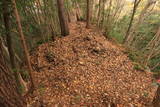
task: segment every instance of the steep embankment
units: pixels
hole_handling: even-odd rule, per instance
[[[46,43],[39,46],[32,56],[32,63],[34,67],[38,72],[33,72],[36,80],[37,89],[35,94],[39,96],[34,98],[29,102],[33,104],[35,100],[36,101],[43,100],[43,104],[47,106],[47,107],[62,106],[64,105],[68,107],[74,106],[75,107],[90,105],[98,107],[103,106],[105,107],[109,104],[114,104],[120,107],[147,107],[151,102],[154,95],[155,89],[152,85],[152,78],[150,73],[138,71],[134,70],[132,62],[129,59],[126,54],[123,53],[121,48],[115,45],[108,41],[102,36],[101,32],[96,31],[94,28],[89,30],[85,29],[85,25],[82,23],[76,24],[78,25],[72,24],[70,25],[71,33],[70,35],[62,38],[58,38],[55,42]]]

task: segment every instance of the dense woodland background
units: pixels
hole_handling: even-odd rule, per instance
[[[95,26],[103,31],[103,35],[109,40],[121,45],[122,47],[126,48],[126,52],[131,60],[134,62],[135,69],[154,72],[157,79],[160,73],[160,0],[63,0],[54,0],[0,0],[0,36],[1,44],[7,65],[10,65],[16,76],[20,74],[16,72],[22,72],[25,70],[21,68],[27,64],[32,69],[28,58],[25,58],[29,56],[28,52],[30,53],[40,45],[49,41],[54,41],[56,38],[68,35],[69,34],[68,23],[75,23],[78,21],[87,21],[86,29]],[[27,74],[22,74],[27,77]],[[27,47],[24,45],[27,44]],[[20,38],[19,33],[21,36]]]
[[[160,11],[160,5],[159,0],[138,0],[134,7],[134,1],[128,0],[91,0],[90,5],[91,23],[103,29],[105,36],[119,43],[125,43],[125,46],[130,49],[129,53],[131,58],[137,62],[139,62],[144,65],[149,67],[153,72],[158,72],[160,68],[159,63],[160,59],[159,42],[159,37]],[[57,36],[60,36],[60,26],[58,18],[58,14],[57,5],[56,1],[52,0],[32,0],[28,1],[24,0],[17,0],[17,7],[21,18],[21,22],[23,29],[24,34],[30,50],[43,43],[52,39]],[[86,21],[86,4],[87,6],[86,0],[64,0],[65,7],[67,16],[65,18],[70,22],[76,22],[74,21],[79,20]],[[10,15],[9,19],[11,28],[10,27],[12,37],[13,45],[14,50],[19,60],[23,57],[22,51],[20,47],[19,37],[17,35],[18,33],[16,25],[15,17],[12,13],[13,11],[9,3],[9,7],[4,7],[8,9]],[[0,20],[0,30],[1,39],[3,38],[4,45],[6,41],[5,38],[5,28],[3,19],[3,14],[1,14]],[[1,1],[0,7],[2,13],[3,8],[2,9],[3,5]]]

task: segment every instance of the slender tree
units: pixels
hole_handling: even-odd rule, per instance
[[[58,11],[59,21],[60,21],[61,33],[62,36],[65,36],[69,35],[69,31],[68,22],[67,16],[65,12],[64,4],[64,0],[57,0]]]
[[[106,0],[103,0],[102,3],[103,4],[102,7],[103,11],[102,12],[102,22],[101,27],[103,28],[104,27],[105,17],[106,16],[105,12],[105,8]],[[112,1],[113,0],[110,0],[110,4],[109,2],[110,6],[109,4],[109,10],[110,11],[111,11]],[[108,17],[110,14],[110,12],[108,13]],[[108,18],[107,17],[107,19],[108,19]]]
[[[74,3],[76,8],[74,9],[76,9],[76,13],[77,21],[81,21],[82,19],[81,20],[82,14],[82,12],[78,3],[77,2],[76,0]]]
[[[98,14],[97,19],[97,25],[99,26],[101,14],[101,8],[102,0],[99,0],[98,8],[98,12],[97,16]]]
[[[30,77],[31,85],[31,90],[29,91],[33,91],[34,87],[34,85],[32,73],[32,69],[30,61],[29,53],[28,50],[24,36],[21,24],[21,22],[18,12],[16,5],[16,4],[15,0],[12,0],[14,13],[16,18],[16,23],[17,21],[19,35],[21,39],[22,45],[24,49],[24,53],[26,58],[26,62],[29,70],[28,71]]]
[[[26,105],[25,101],[22,97],[18,92],[16,82],[14,76],[13,76],[11,71],[8,67],[5,61],[5,57],[3,52],[2,49],[2,42],[0,39],[0,106],[3,107],[26,107]]]
[[[130,32],[129,36],[128,37],[128,42],[127,40],[128,44],[128,45],[132,44],[133,41],[136,36],[137,36],[138,32],[137,32],[139,28],[140,25],[144,23],[143,22],[146,17],[144,16],[147,16],[147,12],[150,13],[148,11],[151,6],[155,4],[156,4],[157,1],[155,0],[148,0],[146,5],[145,6],[142,10],[136,23],[135,24],[134,26],[133,24],[133,28]]]
[[[8,49],[10,56],[11,65],[13,69],[14,69],[16,65],[15,66],[15,61],[14,52],[12,46],[12,40],[10,32],[11,27],[10,24],[10,14],[9,7],[8,7],[11,2],[9,1],[11,0],[3,0],[3,16],[4,22],[6,33],[6,38]]]
[[[11,1],[9,0],[3,0],[2,4],[3,2],[3,16],[4,22],[6,33],[6,38],[8,50],[11,64],[11,67],[14,71],[16,68],[15,58],[14,51],[12,45],[12,41],[11,32],[10,28],[11,30],[10,17],[10,13],[9,6],[11,3]],[[18,72],[14,72],[14,77],[15,75],[16,82],[19,88],[21,86],[20,77],[19,79],[20,75]],[[20,93],[20,89],[18,92]]]
[[[129,35],[133,22],[136,11],[138,6],[141,1],[142,0],[135,0],[134,3],[133,12],[132,13],[130,22],[128,28],[126,32],[125,38],[123,42],[123,43],[127,42]]]
[[[90,28],[90,23],[91,17],[90,4],[90,0],[87,0],[87,17],[86,28]]]

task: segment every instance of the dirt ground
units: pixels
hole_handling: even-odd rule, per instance
[[[80,22],[76,24],[70,24],[70,35],[62,38],[58,38],[53,42],[46,43],[39,46],[33,53],[31,57],[31,61],[34,69],[34,75],[36,86],[36,90],[32,96],[30,97],[28,101],[31,107],[37,107],[41,106],[46,107],[151,107],[151,104],[156,88],[153,84],[153,78],[151,73],[143,71],[138,71],[134,69],[132,62],[123,51],[123,48],[109,41],[103,36],[102,32],[93,27],[90,29],[85,29],[85,24]]]

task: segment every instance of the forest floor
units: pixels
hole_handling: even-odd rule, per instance
[[[76,24],[70,24],[70,35],[62,38],[58,38],[53,42],[45,43],[41,45],[32,53],[31,60],[33,66],[36,70],[33,74],[35,79],[36,87],[34,94],[30,97],[28,101],[31,107],[39,107],[41,104],[45,107],[103,107],[151,107],[151,104],[156,88],[153,84],[153,78],[151,73],[144,71],[139,71],[134,69],[134,63],[130,60],[122,47],[106,39],[103,35],[101,31],[96,29],[96,27],[92,27],[91,29],[85,29],[85,23],[79,22]]]

